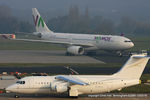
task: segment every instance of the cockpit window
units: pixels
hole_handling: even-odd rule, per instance
[[[22,81],[22,84],[25,84],[25,81]]]
[[[25,84],[25,81],[18,81],[15,83],[20,84]]]
[[[123,42],[132,42],[130,40],[126,40]]]

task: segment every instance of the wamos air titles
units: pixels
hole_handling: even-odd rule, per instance
[[[147,54],[135,54],[133,55],[132,55],[122,68],[116,73],[112,75],[67,75],[47,76],[36,76],[26,77],[19,80],[14,84],[6,88],[6,90],[8,93],[10,92],[28,94],[42,94],[61,93],[68,93],[69,96],[77,97],[78,95],[85,94],[92,94],[109,92],[115,90],[119,90],[123,88],[135,85],[140,84],[140,82],[139,80],[146,65],[150,57],[150,56],[147,56]]]
[[[39,40],[21,39],[18,40],[32,41],[47,42],[48,42],[56,44],[63,44],[67,46],[67,50],[66,54],[81,55],[85,53],[85,51],[101,50],[114,51],[122,51],[133,47],[134,46],[133,42],[129,39],[125,37],[121,36],[107,35],[96,35],[82,34],[76,33],[78,34],[72,33],[56,33],[50,30],[47,26],[42,18],[36,8],[33,8],[32,11],[34,21],[36,29],[36,33],[35,31],[33,34],[38,36],[43,40]]]

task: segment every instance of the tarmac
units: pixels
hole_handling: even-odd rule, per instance
[[[0,50],[0,63],[105,63],[102,61],[100,61],[91,57],[87,56],[65,56],[65,50],[57,50],[53,51],[43,50]]]
[[[94,94],[92,98],[91,95],[81,96],[80,96],[77,98],[72,98],[65,96],[67,95],[62,96],[64,95],[54,95],[56,94],[52,95],[53,94],[49,95],[20,95],[20,98],[14,98],[14,95],[16,94],[10,93],[3,93],[5,94],[0,94],[0,100],[17,100],[15,99],[20,100],[55,100],[53,99],[58,100],[149,100],[149,94],[140,94],[139,95],[143,95],[143,97],[97,97],[97,96],[96,94],[94,98]],[[138,94],[126,94],[129,95],[138,95]],[[127,95],[125,94],[121,94],[123,95],[119,95],[122,96]],[[98,94],[100,95],[104,95],[106,94]],[[112,94],[108,94],[106,95],[111,95]]]
[[[17,79],[15,80],[0,80],[0,89],[2,89],[6,88],[11,85],[15,83],[16,83]]]

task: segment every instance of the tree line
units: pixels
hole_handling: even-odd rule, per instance
[[[22,21],[18,20],[18,18],[12,15],[12,11],[9,7],[5,6],[0,6],[0,33],[7,33],[22,32],[32,32],[33,30],[33,25],[32,25],[27,21]]]
[[[88,6],[85,10],[84,13],[81,14],[80,10],[79,10],[78,6],[71,6],[69,9],[69,13],[63,16],[59,16],[54,18],[49,19],[47,22],[48,27],[53,31],[58,32],[80,33],[97,34],[117,34],[121,33],[135,35],[149,35],[150,31],[150,21],[142,21],[131,18],[127,16],[121,17],[119,23],[117,23],[110,19],[105,18],[102,16],[90,16]],[[36,29],[34,29],[34,25],[30,23],[27,21],[21,21],[16,18],[17,17],[12,16],[12,12],[10,8],[5,6],[0,6],[0,33],[4,33],[23,32],[32,32]]]

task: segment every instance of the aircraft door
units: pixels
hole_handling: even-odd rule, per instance
[[[30,79],[28,83],[27,83],[29,88],[34,88],[34,83],[35,85],[34,80],[34,78]]]

